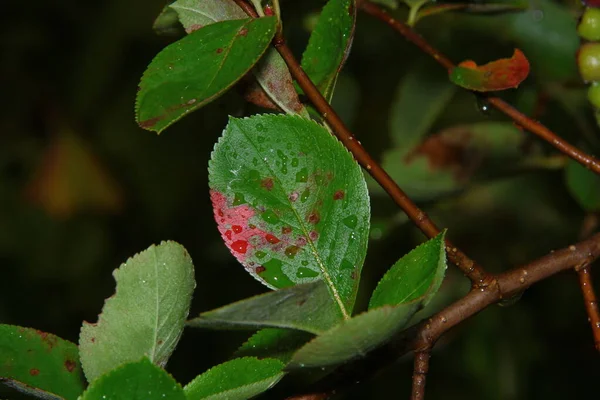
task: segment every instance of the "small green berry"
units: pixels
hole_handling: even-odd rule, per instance
[[[578,26],[578,32],[580,36],[584,39],[591,41],[600,41],[600,9],[596,8],[587,8],[582,17]]]
[[[589,88],[587,93],[589,102],[596,108],[600,109],[600,82],[593,82],[591,86]]]
[[[577,57],[580,75],[585,82],[600,81],[600,43],[585,43],[580,48]]]

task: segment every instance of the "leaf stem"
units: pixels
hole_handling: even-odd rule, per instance
[[[600,160],[584,152],[562,139],[555,133],[539,122],[528,117],[498,97],[487,95],[482,95],[487,102],[501,112],[528,131],[532,133],[548,143],[567,156],[578,162],[585,167],[600,175]],[[434,59],[442,66],[449,71],[455,66],[453,62],[430,44],[420,35],[407,25],[400,21],[398,21],[377,5],[367,0],[357,0],[358,5],[362,10],[385,23]]]

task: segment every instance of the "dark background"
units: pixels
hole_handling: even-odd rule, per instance
[[[186,247],[194,260],[197,283],[191,315],[264,291],[229,254],[217,232],[208,195],[207,164],[213,147],[229,116],[256,112],[234,90],[158,135],[138,128],[134,120],[134,101],[139,78],[152,57],[176,38],[157,37],[152,29],[153,21],[165,4],[164,0],[44,1],[3,2],[0,20],[0,255],[0,322],[38,328],[76,342],[82,320],[95,321],[104,301],[115,290],[111,271],[133,254],[163,240],[176,240]],[[567,271],[529,289],[514,306],[493,306],[451,332],[435,349],[427,386],[427,399],[555,399],[597,396],[600,360],[594,347],[575,273]],[[492,271],[506,270],[578,240],[586,214],[565,188],[563,170],[559,168],[538,168],[471,182],[461,191],[420,203],[458,245]],[[515,46],[540,50],[527,52],[534,68],[522,89],[502,95],[534,114],[566,139],[597,153],[597,129],[591,108],[585,103],[585,90],[575,73],[575,53],[551,40],[553,31],[576,45],[577,1],[530,1],[530,22],[507,34],[503,29],[514,15],[476,18],[456,14],[427,18],[416,28],[457,61],[470,58],[480,63],[510,55]],[[353,50],[339,82],[334,102],[365,147],[379,158],[390,145],[388,121],[394,90],[405,72],[417,62],[429,62],[416,48],[368,16],[359,15]],[[363,307],[370,291],[384,271],[397,259],[424,239],[408,222],[389,223],[398,210],[385,196],[373,195],[373,238],[364,268],[359,307]],[[187,329],[167,368],[183,385],[212,365],[225,361],[251,332],[212,332]],[[411,359],[404,359],[374,380],[362,383],[349,398],[409,398],[412,369]],[[483,111],[473,94],[459,90],[435,124],[432,133],[459,123],[505,120],[501,115]],[[293,49],[300,55],[309,36],[307,16],[319,10],[324,1],[282,2],[286,32]],[[435,307],[440,307],[468,290],[468,282],[452,269]],[[558,22],[545,23],[556,15],[545,10],[543,27],[532,15],[550,3],[560,3]],[[541,111],[535,107],[538,91],[550,87],[562,94],[544,101]],[[571,112],[560,98],[567,87],[576,110]],[[532,139],[546,156],[556,153]],[[16,393],[0,391],[2,397],[17,398]],[[520,93],[535,94],[529,103]],[[405,18],[405,8],[399,7],[398,18]],[[432,66],[435,75],[446,73]],[[529,29],[542,29],[537,37]]]

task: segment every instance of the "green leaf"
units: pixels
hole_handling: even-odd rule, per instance
[[[389,113],[389,127],[393,143],[400,148],[413,149],[430,130],[436,120],[447,106],[456,91],[456,86],[449,82],[445,73],[440,73],[438,65],[428,59],[418,63],[404,75],[396,91]]]
[[[523,80],[528,76],[530,68],[529,62],[525,56],[519,49],[515,49],[513,56],[510,58],[499,59],[480,66],[470,60],[464,61],[450,71],[450,80],[457,85],[470,90],[483,92],[504,90],[518,87]]]
[[[179,18],[177,12],[168,5],[163,8],[163,9],[159,15],[155,20],[153,26],[154,31],[159,35],[170,36],[176,36],[183,32],[181,24],[179,22]]]
[[[222,21],[229,20],[247,19],[248,15],[232,0],[178,0],[168,6],[177,13],[179,20],[184,27],[187,33],[195,31],[207,25]]]
[[[80,400],[162,400],[166,399],[173,400],[187,400],[182,388],[169,374],[146,358],[145,357],[141,360],[136,362],[128,363],[103,375],[93,382],[82,396]]]
[[[433,297],[441,285],[447,267],[445,251],[444,231],[434,238],[422,244],[404,256],[391,267],[381,280],[372,295],[369,305],[369,310],[387,305],[393,306],[418,300],[423,308]]]
[[[198,109],[222,94],[247,73],[266,50],[275,32],[276,22],[275,16],[262,18],[218,22],[201,28],[162,50],[154,59],[145,72],[140,83],[136,104],[136,118],[141,127],[158,133],[190,112]]]
[[[312,334],[301,331],[286,329],[265,328],[259,331],[253,335],[239,348],[235,354],[236,357],[252,356],[260,358],[274,358],[286,363],[290,360],[293,354],[301,347],[314,337]]]
[[[591,212],[600,210],[600,177],[573,160],[569,160],[565,170],[565,175],[567,186],[571,194],[584,210]]]
[[[323,127],[312,121],[293,116],[262,115],[243,119],[232,118],[215,148],[209,167],[209,178],[215,218],[223,238],[232,253],[255,278],[274,289],[322,279],[327,285],[330,293],[345,317],[350,315],[355,298],[367,244],[369,224],[369,199],[363,175],[357,163],[343,146]]]
[[[0,324],[0,381],[21,391],[38,397],[55,399],[59,398],[68,400],[75,399],[84,391],[84,382],[82,374],[77,346],[54,335],[29,328]]]
[[[144,355],[159,366],[164,366],[180,338],[189,309],[193,290],[195,286],[193,264],[186,250],[180,245],[174,242],[164,242],[157,246],[153,246],[129,259],[113,272],[117,284],[115,295],[107,299],[97,323],[91,324],[84,322],[80,336],[80,345],[81,359],[86,376],[90,382],[94,381],[97,377],[122,364],[140,359]]]
[[[333,301],[325,284],[321,280],[309,283],[297,285],[247,299],[210,311],[203,313],[198,317],[189,321],[187,325],[194,327],[218,329],[254,329],[266,327],[276,327],[302,330],[313,333],[320,333],[330,328],[343,319],[339,309]]]
[[[261,88],[274,103],[287,113],[300,115],[308,118],[308,113],[301,102],[295,89],[291,75],[288,68],[283,59],[274,48],[270,47],[264,56],[254,68],[253,72]],[[189,34],[203,26],[216,22],[235,19],[242,19],[248,16],[231,0],[178,0],[170,6],[178,12],[180,21]]]
[[[285,374],[282,370],[284,365],[281,361],[273,359],[259,359],[251,357],[245,357],[232,360],[214,367],[197,377],[184,388],[188,400],[208,399],[213,400],[244,400],[255,396],[269,389],[277,383]]]
[[[295,353],[286,367],[286,370],[301,368],[314,368],[340,364],[356,358],[363,357],[370,351],[383,344],[402,329],[419,308],[418,301],[393,307],[385,306],[366,312],[347,320],[309,342]]]
[[[427,304],[437,292],[442,282],[446,267],[444,240],[444,232],[418,247],[400,259],[385,275],[374,292],[369,305],[369,311],[345,321],[309,342],[294,354],[286,369],[292,369],[306,367],[321,367],[343,363],[355,358],[364,356],[373,349],[382,345],[407,324],[414,314]]]
[[[356,16],[355,0],[329,0],[323,9],[316,26],[312,33],[307,47],[302,57],[301,66],[326,99],[331,100],[337,77],[349,53],[353,38]]]

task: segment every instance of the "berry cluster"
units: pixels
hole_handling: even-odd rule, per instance
[[[588,92],[588,99],[596,109],[600,109],[600,0],[584,0],[583,3],[587,6],[578,25],[578,35],[586,41],[580,48],[577,58],[580,74],[583,80],[587,82],[591,82]]]

